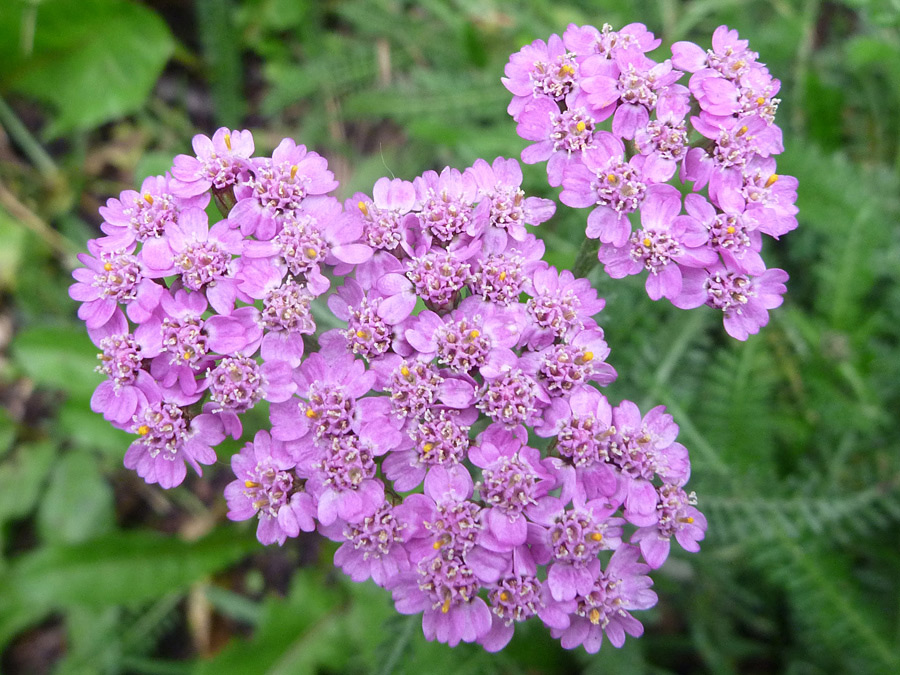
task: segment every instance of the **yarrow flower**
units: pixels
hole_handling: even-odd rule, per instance
[[[646,291],[653,301],[664,297],[681,309],[711,303],[699,302],[693,279],[703,271],[706,279],[766,276],[783,285],[787,273],[767,269],[761,254],[764,233],[777,238],[796,227],[796,179],[776,174],[774,157],[783,151],[782,134],[775,122],[780,84],[736,31],[721,25],[714,33],[709,51],[691,42],[674,43],[670,59],[657,61],[647,55],[661,43],[640,23],[618,30],[570,25],[562,39],[553,34],[547,42],[537,41],[511,56],[503,82],[513,95],[509,110],[523,139],[534,142],[522,151],[523,162],[545,162],[549,185],[562,187],[561,202],[575,208],[590,208],[585,235],[601,240],[598,258],[613,279],[646,272]],[[726,332],[742,341],[766,323],[775,299],[744,310],[745,301],[737,300],[725,309]],[[667,198],[665,211],[660,211],[660,189],[677,178],[679,184],[690,184],[694,192],[682,206]],[[635,229],[636,217],[639,213],[643,227]],[[561,64],[554,70],[548,70],[550,62]],[[687,87],[679,81],[689,73]],[[687,287],[683,282],[686,275],[693,280]]]
[[[696,552],[708,526],[687,483],[691,466],[675,420],[660,406],[643,412],[629,400],[613,405],[601,391],[618,378],[604,332],[594,318],[605,306],[587,280],[548,265],[534,229],[554,216],[554,202],[527,194],[516,159],[476,160],[470,168],[427,171],[411,181],[386,177],[342,203],[331,193],[338,187],[324,157],[286,138],[269,157],[256,156],[251,132],[219,128],[212,137],[194,137],[194,155],[177,156],[171,170],[106,203],[102,238],[90,241],[70,290],[99,354],[97,371],[104,377],[90,404],[116,427],[135,434],[123,462],[149,482],[171,489],[217,459],[215,448],[228,436],[243,438],[243,416],[265,401],[270,422],[230,458],[234,479],[225,488],[229,520],[255,520],[258,541],[275,545],[314,529],[338,543],[334,564],[359,583],[370,579],[390,592],[399,613],[421,614],[424,636],[447,643],[476,642],[493,652],[506,646],[523,620],[542,621],[564,647],[598,651],[605,636],[616,648],[644,631],[636,613],[656,604],[650,573],[664,564],[675,541],[685,551]],[[547,161],[547,177],[569,207],[588,208],[587,235],[600,240],[598,259],[612,278],[645,273],[647,294],[686,309],[706,305],[722,311],[726,332],[741,340],[758,331],[783,297],[786,272],[764,267],[761,234],[779,237],[796,227],[796,179],[775,173],[782,137],[774,121],[779,85],[734,31],[717,29],[711,51],[680,42],[662,63],[648,56],[660,43],[641,23],[620,29],[570,26],[565,34],[529,44],[511,58],[502,81],[514,96],[508,110],[531,145],[521,156],[528,163]],[[694,189],[686,198],[669,182],[676,176]],[[213,200],[223,218],[205,208]],[[691,128],[704,139],[692,146]]]
[[[196,158],[178,157],[173,175],[142,186],[160,210],[133,209],[140,227],[109,206],[109,236],[91,242],[71,291],[100,354],[97,371],[106,377],[92,398],[92,408],[135,437],[124,462],[146,480],[169,489],[216,459],[215,447],[227,436],[242,438],[244,415],[265,400],[271,429],[258,431],[230,460],[235,479],[224,488],[230,520],[255,520],[259,542],[276,545],[315,529],[339,543],[334,563],[356,581],[372,580],[392,593],[398,612],[421,613],[425,637],[449,643],[476,642],[493,651],[504,648],[520,622],[537,616],[568,646],[597,644],[597,634],[581,640],[582,625],[601,627],[619,645],[619,629],[638,635],[638,620],[615,614],[612,608],[645,609],[650,599],[612,590],[628,575],[649,586],[643,571],[663,565],[672,539],[693,551],[706,530],[694,496],[683,491],[687,473],[671,469],[677,429],[660,411],[616,413],[598,389],[616,378],[604,336],[594,317],[605,307],[587,280],[546,265],[543,244],[530,230],[553,216],[554,203],[524,193],[520,165],[513,159],[479,160],[469,169],[428,172],[412,181],[381,178],[370,196],[358,193],[343,206],[326,192],[335,185],[321,157],[286,140],[270,158],[256,158],[250,132],[219,130],[212,139],[195,138]],[[712,237],[703,204],[672,226],[665,217],[681,202],[660,191],[656,211],[647,211],[646,236],[670,236],[684,252],[652,258],[657,267],[689,265]],[[558,92],[562,101],[577,61],[569,52],[558,52],[527,73],[529,88]],[[781,192],[766,192],[755,177],[745,188],[755,211],[742,219],[757,223],[763,209],[786,211]],[[618,170],[627,171],[621,143],[608,135],[599,140]],[[316,303],[327,304],[333,327],[316,338]],[[212,196],[225,217],[217,222],[198,206]],[[528,429],[551,441],[531,446]],[[639,159],[629,180],[644,180]],[[594,587],[610,594],[605,606]],[[637,527],[630,542],[624,523]]]

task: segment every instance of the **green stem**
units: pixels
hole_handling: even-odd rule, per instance
[[[197,0],[195,4],[197,21],[202,49],[203,59],[214,104],[217,122],[225,126],[234,127],[240,124],[245,112],[245,105],[242,92],[243,86],[243,76],[237,31],[233,20],[234,10],[233,0]]]
[[[576,256],[576,259],[572,271],[576,278],[585,277],[591,272],[598,262],[599,239],[591,239],[585,238]]]
[[[718,452],[696,427],[687,413],[678,403],[673,400],[667,403],[668,412],[677,420],[683,438],[689,442],[692,453],[692,459],[699,460],[694,462],[695,467],[702,464],[721,476],[729,476],[732,472],[728,465],[720,456]]]
[[[674,337],[667,352],[655,371],[653,380],[648,393],[639,406],[642,410],[647,409],[652,405],[653,399],[661,397],[676,367],[687,350],[694,342],[695,338],[705,328],[707,315],[703,312],[697,311],[688,313],[672,333]]]
[[[220,190],[213,188],[212,192],[216,206],[223,217],[227,218],[231,210],[235,205],[237,200],[236,200],[232,187],[230,187]]]
[[[388,674],[394,672],[409,644],[419,623],[418,616],[414,615],[406,618],[399,634],[393,644],[393,648],[382,665],[379,674]]]
[[[33,136],[5,101],[0,96],[0,122],[14,142],[45,178],[53,180],[60,174],[58,169],[50,156]]]
[[[24,227],[33,233],[49,246],[67,268],[71,270],[76,268],[79,264],[76,255],[80,248],[52,227],[20,202],[14,194],[0,181],[0,209],[4,210]]]

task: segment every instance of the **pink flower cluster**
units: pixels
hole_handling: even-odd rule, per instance
[[[221,129],[211,139],[198,135],[194,140],[195,157],[178,156],[170,174],[146,178],[139,191],[126,191],[102,208],[104,237],[88,242],[89,253],[78,256],[85,267],[76,270],[69,296],[82,303],[78,312],[100,353],[98,370],[109,377],[95,391],[90,405],[115,426],[138,435],[125,455],[125,464],[148,481],[169,489],[183,482],[187,463],[197,469],[216,460],[214,448],[228,434],[238,439],[243,431],[239,416],[263,400],[273,403],[288,400],[296,390],[292,371],[302,362],[305,337],[316,331],[309,304],[331,286],[322,269],[346,270],[371,257],[371,249],[360,241],[363,229],[341,221],[341,202],[328,194],[338,185],[324,158],[286,138],[269,158],[253,158],[254,144],[250,132]],[[218,204],[232,204],[227,218],[211,223],[207,208],[212,194]]]
[[[546,161],[549,185],[562,188],[559,200],[571,207],[592,209],[587,218],[586,237],[600,239],[599,260],[613,279],[647,271],[646,290],[653,301],[664,297],[684,310],[705,304],[723,311],[726,332],[742,341],[768,323],[768,310],[781,305],[787,274],[781,269],[767,269],[761,255],[763,233],[777,238],[796,227],[796,178],[777,175],[774,156],[783,151],[781,131],[774,122],[780,84],[734,30],[721,25],[714,33],[709,51],[689,41],[672,45],[672,58],[657,62],[646,55],[661,44],[643,24],[630,24],[619,30],[572,25],[562,35],[535,41],[510,57],[503,82],[513,95],[509,108],[521,137],[534,143],[522,151],[522,160],[528,164]],[[682,201],[680,191],[669,183],[677,177],[680,184],[691,184],[693,192]],[[640,227],[633,227],[631,213],[639,213]],[[678,82],[690,72],[688,86]]]
[[[259,431],[230,461],[236,478],[224,489],[231,520],[256,519],[258,541],[270,545],[315,529],[340,544],[334,560],[355,582],[370,579],[391,592],[400,613],[422,613],[425,636],[454,645],[467,640],[498,651],[512,638],[516,624],[536,615],[567,648],[599,649],[604,635],[616,646],[644,630],[632,613],[656,604],[649,572],[665,563],[672,538],[687,551],[697,551],[707,523],[684,488],[691,470],[686,449],[676,441],[678,427],[660,406],[644,413],[628,400],[613,407],[598,389],[616,378],[602,330],[593,318],[605,305],[587,281],[543,262],[544,244],[527,229],[548,220],[556,210],[552,201],[524,195],[520,167],[514,159],[479,160],[467,170],[429,171],[412,181],[381,178],[370,195],[356,194],[343,205],[329,194],[338,186],[323,157],[285,139],[270,157],[256,157],[250,132],[221,129],[211,138],[194,137],[195,156],[178,156],[170,173],[145,180],[140,191],[126,191],[102,210],[104,237],[90,242],[70,291],[100,353],[98,370],[106,375],[91,405],[115,426],[136,434],[124,462],[148,482],[170,488],[183,482],[188,464],[197,470],[216,461],[215,447],[227,436],[242,437],[241,416],[262,400],[269,403],[271,429]],[[316,336],[313,303],[326,303],[340,326]],[[227,217],[211,223],[211,200]]]

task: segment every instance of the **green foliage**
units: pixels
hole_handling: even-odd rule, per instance
[[[137,110],[144,102],[174,48],[173,40],[166,26],[158,16],[147,8],[127,0],[48,0],[38,3],[21,0],[10,0],[0,15],[0,60],[5,64],[0,77],[0,91],[10,91],[34,97],[54,106],[59,114],[47,132],[52,135],[90,128]]]
[[[0,526],[8,521],[25,516],[31,511],[41,495],[43,486],[56,458],[56,447],[50,442],[21,443],[0,466]]]
[[[218,124],[231,127],[237,126],[245,113],[246,107],[242,90],[242,67],[236,28],[234,18],[234,3],[230,0],[198,0],[196,4],[196,14],[202,45],[205,64],[209,72],[207,78],[211,85]]]
[[[11,146],[0,147],[0,397],[0,639],[5,673],[16,647],[55,622],[65,629],[65,655],[53,667],[60,673],[610,673],[892,673],[900,671],[900,553],[900,356],[900,11],[895,0],[790,3],[701,0],[642,2],[451,0],[198,0],[190,4],[127,0],[8,0],[0,3],[0,115]],[[600,316],[620,378],[606,391],[613,402],[629,397],[646,409],[662,403],[675,418],[692,457],[691,483],[710,528],[699,555],[678,551],[655,577],[660,606],[642,617],[647,633],[618,651],[606,643],[598,656],[563,651],[534,620],[523,627],[504,652],[492,656],[473,644],[449,648],[423,640],[420,616],[398,616],[386,591],[348,581],[333,566],[328,545],[317,558],[307,539],[261,553],[248,528],[223,528],[192,542],[171,533],[207,529],[226,519],[221,493],[238,440],[220,448],[219,461],[188,487],[167,491],[144,486],[120,467],[131,438],[89,410],[97,355],[66,294],[71,253],[97,232],[97,205],[168,167],[173,154],[188,151],[192,132],[210,133],[213,121],[252,128],[263,152],[287,134],[328,156],[347,197],[385,175],[407,178],[449,164],[462,169],[477,157],[516,156],[524,146],[505,110],[509,98],[500,81],[508,54],[573,22],[620,25],[641,20],[666,40],[692,39],[705,44],[721,22],[738,29],[782,82],[780,119],[786,147],[778,172],[799,177],[800,228],[767,249],[764,257],[790,273],[789,294],[762,333],[741,344],[724,336],[719,315],[707,308],[689,313],[647,300],[641,279],[610,280],[595,268],[590,276],[608,304]],[[540,230],[551,265],[572,267],[583,235],[585,212],[562,207]],[[524,167],[526,191],[555,199],[540,166]],[[214,653],[196,656],[204,624],[191,612],[205,606]],[[316,303],[315,320],[330,328],[328,310]],[[262,408],[246,427],[266,424]],[[46,149],[34,137],[59,139]]]
[[[900,490],[875,486],[844,494],[828,494],[824,491],[813,495],[800,494],[782,496],[772,495],[760,496],[758,488],[746,493],[705,494],[703,498],[704,511],[717,527],[712,536],[725,542],[777,542],[784,537],[815,536],[828,538],[845,545],[883,529],[893,522],[900,521]]]
[[[99,468],[97,458],[85,452],[71,452],[58,458],[43,496],[37,520],[38,530],[43,540],[49,543],[80,543],[108,533],[114,528],[113,493]]]
[[[304,570],[294,575],[291,593],[285,600],[273,599],[264,604],[255,636],[251,641],[237,642],[224,649],[217,657],[200,665],[196,671],[198,675],[217,673],[224,675],[250,672],[314,674],[323,670],[341,670],[360,657],[359,653],[379,639],[372,627],[381,625],[393,612],[383,593],[374,593],[372,588],[355,588],[356,603],[344,584],[329,583],[320,571]]]
[[[16,282],[17,272],[23,260],[26,234],[24,230],[16,226],[15,221],[0,208],[0,291],[14,287]]]
[[[742,472],[771,465],[773,458],[774,417],[771,405],[774,398],[776,379],[771,355],[759,339],[742,344],[729,345],[717,351],[705,371],[696,417],[701,431],[714,446],[720,449],[720,456],[732,468]]]
[[[73,324],[34,327],[18,334],[13,345],[13,356],[27,375],[40,385],[59,390],[64,390],[83,401],[89,399],[98,382],[98,378],[93,371],[97,363],[97,351],[81,328]]]
[[[48,545],[37,551],[19,556],[0,577],[0,593],[4,601],[0,609],[0,644],[5,644],[18,630],[39,620],[51,612],[73,608],[99,609],[113,605],[132,607],[182,589],[243,557],[256,543],[238,536],[232,528],[223,528],[198,541],[188,542],[148,532],[117,532],[81,543],[66,545]]]
[[[755,562],[776,584],[787,592],[793,618],[803,629],[810,644],[815,643],[847,672],[896,673],[900,667],[900,655],[881,617],[868,611],[852,580],[852,570],[846,557],[831,552],[813,542],[799,542],[784,538],[777,545],[760,548]]]

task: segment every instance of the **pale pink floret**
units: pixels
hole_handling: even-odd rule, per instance
[[[530,100],[537,97],[546,97],[556,101],[565,100],[569,103],[578,96],[578,65],[573,54],[568,53],[562,39],[556,34],[550,36],[548,42],[536,40],[511,56],[504,70],[506,76],[500,79],[504,85],[514,95],[507,112],[516,119]]]
[[[231,465],[237,479],[226,486],[225,495],[229,508],[228,519],[238,521],[258,516],[257,539],[264,545],[275,543],[282,545],[288,537],[297,537],[300,531],[310,532],[315,529],[315,509],[309,494],[295,490],[297,480],[293,473],[295,463],[281,443],[271,438],[266,431],[258,431],[252,442],[245,445],[240,452],[232,456]]]
[[[594,146],[584,151],[581,162],[567,165],[563,177],[563,189],[559,199],[567,205],[576,208],[594,207],[587,219],[586,236],[618,247],[625,244],[631,231],[628,214],[639,209],[649,186],[665,180],[666,167],[653,163],[648,163],[645,155],[636,155],[626,162],[624,145],[619,138],[608,132],[598,132]]]
[[[209,351],[219,351],[210,345],[210,336],[202,316],[206,312],[208,304],[204,295],[179,289],[174,294],[164,293],[159,307],[151,319],[141,325],[136,331],[136,335],[153,337],[153,345],[145,354],[152,358],[150,371],[164,390],[168,399],[181,405],[187,405],[199,399],[206,387],[204,373],[215,361]]]
[[[438,239],[442,245],[451,248],[461,243],[468,243],[466,236],[478,236],[489,223],[491,204],[487,199],[479,201],[479,189],[474,176],[469,172],[461,172],[455,168],[445,167],[439,174],[434,171],[427,171],[413,181],[416,193],[416,207],[418,218],[404,221],[410,238],[416,238],[414,231],[421,228],[422,232],[416,237],[430,247],[432,238]],[[403,248],[411,254],[409,243]]]
[[[675,67],[688,72],[695,73],[705,68],[711,69],[727,79],[739,79],[755,64],[758,54],[748,49],[748,40],[739,40],[737,31],[722,25],[713,32],[711,50],[703,50],[700,46],[690,42],[677,42],[672,45],[673,63]]]
[[[109,199],[104,207],[100,207],[100,213],[104,220],[100,228],[121,246],[126,246],[135,241],[143,242],[151,247],[156,245],[155,239],[161,237],[170,226],[178,222],[180,212],[187,208],[205,208],[209,202],[210,196],[206,194],[184,196],[177,192],[177,181],[172,180],[168,173],[163,176],[152,176],[145,178],[139,191],[127,190],[121,193],[118,199]]]
[[[486,241],[493,241],[492,248],[502,248],[506,243],[505,235],[518,242],[522,242],[526,237],[525,225],[537,226],[551,218],[555,211],[555,204],[551,200],[535,197],[526,197],[521,187],[523,176],[517,160],[498,157],[490,164],[481,158],[465,171],[473,176],[478,190],[478,196],[489,204],[490,212],[486,230],[482,230],[479,223],[473,222],[467,230],[468,234],[475,236],[482,233]]]
[[[620,647],[624,644],[626,634],[636,637],[643,635],[643,625],[628,611],[648,609],[657,603],[657,594],[648,588],[654,583],[647,575],[648,566],[637,562],[639,555],[638,547],[622,546],[613,555],[605,571],[601,569],[600,560],[591,562],[590,571],[594,578],[593,587],[589,593],[580,594],[575,599],[576,610],[572,613],[570,626],[563,630],[552,628],[550,633],[560,640],[563,647],[569,650],[581,645],[589,653],[596,653],[601,648],[604,632],[613,646]]]
[[[553,598],[546,583],[540,582],[530,570],[514,570],[515,574],[500,580],[489,589],[488,597],[492,605],[492,621],[491,630],[478,641],[489,652],[501,651],[513,637],[516,624],[536,615],[548,627],[564,630],[570,623],[569,614],[575,610],[574,601],[558,601]]]
[[[317,518],[325,527],[339,520],[350,523],[360,523],[373,516],[384,502],[385,492],[383,483],[376,475],[376,468],[373,460],[376,450],[368,440],[352,432],[339,437],[319,439],[314,446],[309,445],[300,453],[297,467],[298,475],[307,479],[305,486],[317,503]]]
[[[636,49],[643,53],[654,50],[661,44],[661,40],[654,37],[653,33],[647,30],[646,25],[639,23],[630,23],[615,32],[610,24],[604,24],[599,30],[592,25],[580,26],[570,23],[563,36],[564,45],[578,57],[579,62],[592,55],[596,54],[611,59],[622,49]]]
[[[417,315],[415,323],[405,330],[405,337],[409,344],[423,356],[436,355],[440,363],[449,367],[453,372],[464,373],[487,364],[495,351],[509,350],[517,344],[524,325],[525,318],[519,307],[511,308],[498,307],[475,296],[471,296],[463,301],[459,307],[446,317],[441,317],[431,311],[424,311]]]
[[[375,514],[358,523],[352,524],[338,520],[329,526],[320,526],[320,531],[331,539],[342,543],[335,553],[334,563],[356,582],[362,582],[370,578],[382,588],[399,575],[411,569],[408,553],[404,545],[408,535],[414,525],[417,514],[408,504],[402,503],[395,506],[386,501]]]
[[[158,391],[147,390],[148,404],[134,414],[131,431],[140,435],[129,447],[124,458],[126,468],[133,469],[148,483],[157,483],[166,490],[182,483],[186,475],[186,464],[190,464],[200,475],[202,472],[199,464],[209,465],[217,460],[213,448],[224,439],[224,432],[221,422],[213,415],[205,412],[188,421],[179,408],[163,400]]]
[[[744,168],[740,190],[730,189],[726,193],[712,195],[714,200],[721,205],[729,204],[734,210],[745,210],[751,214],[759,226],[760,231],[776,238],[796,228],[798,208],[796,206],[798,181],[794,176],[776,174],[776,162],[774,158],[755,157]]]
[[[301,206],[304,200],[312,196],[324,195],[334,190],[338,185],[333,173],[327,167],[327,161],[315,152],[309,152],[304,145],[298,145],[291,139],[285,138],[274,151],[271,158],[257,158],[251,161],[251,178],[234,194],[238,201],[229,213],[229,218],[244,236],[255,235],[257,239],[269,240],[280,231],[283,219],[295,213]]]
[[[191,141],[195,156],[179,155],[175,157],[172,172],[175,179],[172,189],[180,196],[188,196],[202,194],[211,189],[223,191],[246,179],[251,165],[250,158],[254,151],[254,142],[251,132],[247,130],[232,130],[224,127],[218,129],[211,138],[201,134],[195,135]]]
[[[597,119],[583,106],[578,107],[560,112],[555,102],[545,98],[537,98],[526,106],[518,120],[517,131],[520,137],[536,142],[522,151],[520,159],[527,164],[534,164],[543,161],[547,162],[548,183],[555,188],[561,185],[564,168],[567,163],[579,161],[582,152],[593,145]]]
[[[741,118],[714,116],[702,111],[700,116],[691,117],[691,122],[695,129],[715,143],[711,154],[700,148],[692,148],[686,155],[682,176],[685,180],[694,181],[694,191],[702,189],[708,182],[710,194],[720,198],[727,190],[741,190],[743,169],[757,157],[767,157],[783,152],[782,132],[777,126],[768,124],[765,119],[757,115]]]
[[[780,269],[768,269],[761,276],[753,277],[730,270],[721,264],[707,270],[693,270],[685,274],[684,283],[681,295],[673,303],[679,308],[690,309],[706,304],[723,312],[726,332],[734,338],[743,341],[751,334],[755,334],[769,321],[768,310],[781,306],[786,289],[787,273]]]
[[[681,208],[681,194],[671,185],[655,185],[649,189],[641,209],[641,229],[636,230],[623,247],[601,246],[598,257],[606,272],[614,279],[647,271],[646,290],[651,300],[658,300],[663,297],[670,299],[677,297],[681,291],[683,267],[702,267],[715,263],[717,258],[714,252],[705,247],[709,236],[703,225],[692,217],[679,215]]]
[[[408,181],[384,177],[375,182],[372,197],[358,192],[345,202],[343,218],[339,221],[345,226],[361,232],[361,240],[375,253],[371,260],[360,261],[356,268],[356,278],[366,288],[371,288],[389,266],[398,262],[391,252],[409,251],[408,239],[411,232],[421,230],[418,219],[411,211],[417,206],[417,189]]]
[[[150,280],[147,268],[133,252],[134,243],[123,249],[108,237],[96,240],[89,240],[87,245],[90,254],[78,254],[78,260],[86,266],[77,269],[72,273],[77,282],[69,287],[69,295],[72,299],[83,303],[78,309],[78,317],[85,321],[89,330],[100,329],[114,317],[120,303],[126,305],[127,316],[137,324],[149,319],[156,308],[164,291],[163,287]]]
[[[582,329],[595,327],[597,322],[592,318],[604,308],[605,300],[599,298],[587,279],[577,278],[568,270],[559,271],[554,267],[540,267],[533,272],[530,293],[532,297],[526,304],[526,311],[532,324],[526,335],[527,344],[533,349],[544,346],[558,338],[569,338]]]
[[[548,565],[547,584],[554,599],[558,601],[572,601],[578,594],[587,595],[593,582],[592,564],[596,562],[598,554],[604,550],[614,550],[621,546],[623,520],[613,516],[619,505],[605,498],[587,499],[583,491],[572,485],[564,485],[561,497],[557,499],[556,508],[550,499],[546,500],[546,509],[532,513],[532,519],[538,526],[538,539],[531,543],[534,551],[545,551],[541,560]],[[572,483],[572,479],[565,479],[564,483]],[[572,492],[571,506],[567,508]]]
[[[471,462],[482,469],[482,480],[479,484],[480,495],[487,505],[482,514],[485,530],[481,543],[490,550],[500,552],[512,551],[516,547],[526,544],[528,518],[553,508],[559,503],[555,497],[548,497],[548,493],[557,486],[557,478],[548,460],[542,460],[538,450],[524,445],[509,432],[492,425],[497,431],[486,431],[480,443],[472,448],[468,454]]]
[[[686,87],[674,85],[683,73],[673,69],[670,60],[658,64],[636,49],[626,49],[617,52],[613,61],[599,56],[590,57],[583,62],[581,68],[583,77],[582,86],[587,95],[587,99],[598,119],[604,119],[615,111],[612,127],[613,133],[623,138],[632,139],[637,130],[645,127],[649,121],[651,112],[657,110],[662,117],[679,111],[683,115],[688,109]]]
[[[220,221],[210,228],[207,215],[202,209],[187,209],[182,213],[178,223],[170,228],[160,241],[161,245],[151,251],[145,246],[142,253],[148,276],[159,278],[179,273],[184,287],[193,291],[204,290],[211,305],[220,314],[230,314],[236,299],[246,297],[238,291],[239,281],[233,277],[233,256],[242,254],[244,242],[240,232],[231,228],[227,220]]]
[[[386,477],[393,482],[395,490],[404,491],[413,490],[421,484],[433,466],[452,467],[465,460],[471,443],[468,437],[470,426],[478,418],[474,407],[460,410],[444,405],[426,410],[418,420],[408,420],[405,430],[406,436],[385,458],[382,469]],[[467,391],[467,396],[458,402],[471,402],[474,395],[474,387],[463,380],[448,377],[442,381],[439,390],[447,390],[449,383],[456,383],[462,391]]]
[[[321,353],[310,354],[293,374],[300,400],[295,397],[283,402],[273,403],[270,407],[270,417],[273,437],[286,441],[299,441],[312,434],[311,438],[338,435],[351,432],[355,411],[356,401],[370,391],[374,383],[376,373],[366,370],[364,362],[345,352],[338,356],[330,357],[327,361]]]
[[[299,209],[283,218],[280,232],[268,241],[246,240],[240,270],[241,283],[240,289],[255,299],[261,299],[288,274],[304,280],[310,293],[315,296],[324,294],[330,287],[331,282],[323,273],[322,266],[334,267],[334,274],[343,275],[372,257],[372,249],[361,241],[364,235],[362,221],[347,217],[337,199],[329,196],[316,196],[305,199]]]
[[[676,540],[686,551],[695,552],[700,550],[699,541],[704,538],[707,525],[706,517],[696,508],[696,495],[686,493],[680,485],[666,483],[657,489],[659,496],[657,507],[657,522],[651,525],[639,528],[632,536],[630,542],[639,544],[644,559],[653,570],[662,566],[668,556],[670,549],[670,539],[674,536]]]
[[[588,387],[590,381],[595,381],[601,386],[608,386],[617,376],[615,369],[605,361],[610,352],[609,348],[603,337],[603,331],[598,328],[586,328],[578,333],[566,343],[551,345],[537,352],[531,352],[522,357],[521,361],[528,364],[530,368],[536,368],[538,381],[551,398],[569,395],[582,388]]]
[[[148,404],[148,392],[155,392],[158,388],[152,376],[145,371],[139,370],[134,375],[133,381],[128,384],[118,384],[111,380],[106,380],[97,386],[91,397],[90,406],[92,411],[103,414],[104,418],[117,428],[129,429],[136,411],[145,408]]]
[[[690,194],[685,199],[685,205],[688,212],[704,229],[708,235],[707,243],[709,250],[721,256],[727,267],[746,274],[759,275],[765,271],[765,264],[760,254],[762,243],[761,231],[753,214],[730,208],[731,202],[726,202],[726,207],[719,211],[698,194]],[[698,266],[708,267],[717,261],[714,259]]]
[[[405,574],[401,574],[388,582],[387,587],[392,593],[397,611],[403,614],[416,614],[423,611],[422,627],[426,639],[439,641],[453,647],[462,642],[476,642],[485,636],[491,629],[491,613],[484,601],[477,596],[464,600],[454,587],[455,594],[451,595],[448,584],[447,598],[451,600],[436,599],[420,589],[420,573],[411,572]],[[453,577],[458,577],[471,573],[465,565],[455,561],[444,566],[454,565]],[[442,559],[438,557],[434,559],[437,565],[442,565]]]
[[[686,448],[676,440],[679,429],[663,406],[657,406],[642,417],[636,404],[626,400],[614,408],[611,430],[602,443],[601,452],[606,461],[618,469],[621,477],[614,500],[624,506],[623,516],[631,523],[640,527],[652,525],[658,520],[656,515],[658,496],[653,481],[658,477],[667,482],[684,484],[689,476],[690,466]]]

